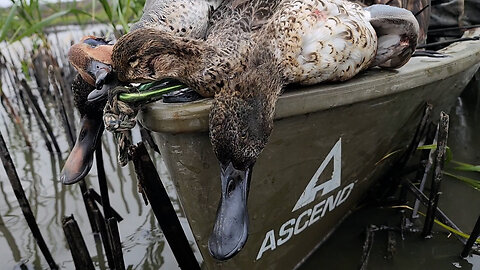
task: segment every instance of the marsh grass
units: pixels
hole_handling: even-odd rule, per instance
[[[84,25],[88,23],[100,23],[110,25],[118,38],[124,32],[128,32],[130,23],[137,21],[141,15],[145,0],[100,0],[100,5],[96,4],[96,0],[79,2],[75,1],[71,2],[59,2],[55,4],[45,4],[39,0],[12,0],[12,6],[8,9],[0,11],[0,41],[14,42],[26,37],[38,38],[43,41],[44,46],[48,46],[46,38],[45,29],[54,25],[64,24],[71,24]]]
[[[480,165],[475,165],[463,162],[460,162],[453,159],[453,153],[451,149],[447,145],[446,152],[446,157],[445,162],[449,169],[460,172],[471,172],[480,173]],[[469,185],[475,189],[480,191],[480,180],[469,177],[448,171],[443,170],[443,174],[449,176],[453,178],[461,181]],[[432,144],[430,145],[424,145],[417,148],[419,150],[430,150],[438,148],[436,144]]]

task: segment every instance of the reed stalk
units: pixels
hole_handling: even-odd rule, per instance
[[[33,109],[34,113],[36,110],[36,116],[40,119],[44,126],[53,144],[56,151],[59,156],[59,160],[61,160],[61,151],[51,126],[46,119],[40,107],[27,82],[23,79],[22,78],[21,84],[26,93],[29,100],[33,106],[34,110]]]
[[[435,214],[438,204],[440,193],[440,186],[442,179],[442,173],[445,161],[445,156],[448,136],[449,116],[443,112],[442,112],[440,116],[440,120],[439,125],[437,149],[435,161],[435,165],[430,194],[429,202],[427,208],[427,214],[422,234],[425,237],[431,237],[431,232],[433,227]]]
[[[107,262],[110,269],[115,269],[115,265],[111,244],[109,238],[108,232],[107,231],[106,222],[98,207],[93,211],[93,212],[95,219],[95,221],[99,229],[100,234],[102,241],[105,253],[107,258]]]
[[[461,256],[465,258],[466,257],[469,255],[471,248],[472,250],[473,245],[477,240],[480,234],[480,215],[477,220],[473,230],[469,237],[461,254]]]
[[[125,270],[125,267],[123,255],[121,243],[118,227],[118,223],[116,219],[113,217],[107,220],[107,231],[108,231],[112,249],[113,257],[115,264],[115,269],[120,270]]]
[[[150,203],[155,216],[176,259],[181,269],[200,269],[189,243],[179,221],[174,208],[151,159],[144,144],[141,141],[138,145],[134,146],[129,149],[134,165],[135,172],[138,180]]]
[[[19,178],[12,159],[10,155],[2,134],[0,133],[0,156],[13,190],[21,209],[23,214],[32,233],[38,245],[48,264],[51,269],[59,269],[53,258],[48,248],[40,231],[36,222],[35,217],[32,211],[28,200],[26,196]]]
[[[6,109],[7,113],[11,116],[14,122],[20,131],[24,139],[26,145],[31,148],[32,146],[31,142],[27,133],[25,129],[22,121],[20,117],[16,111],[13,107],[9,99],[0,87],[0,97],[6,107]]]
[[[55,99],[56,103],[56,107],[60,116],[61,120],[67,139],[70,148],[73,148],[75,143],[75,136],[71,128],[71,124],[70,123],[65,109],[63,100],[61,96],[59,88],[58,81],[55,75],[54,68],[51,64],[48,69],[48,74],[50,85],[52,86]]]
[[[79,227],[73,215],[64,218],[62,222],[62,226],[73,258],[74,264],[76,269],[93,270],[95,269],[91,258],[88,250]]]

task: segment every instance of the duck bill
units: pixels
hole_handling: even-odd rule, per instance
[[[247,202],[249,187],[253,165],[244,170],[237,170],[231,162],[227,165],[221,164],[221,185],[222,190],[221,199],[217,211],[216,218],[213,230],[208,242],[208,247],[211,254],[215,259],[222,260],[226,260],[232,257],[240,251],[244,245],[247,239],[249,222],[248,217]]]
[[[113,69],[111,65],[107,64],[94,60],[93,59],[87,69],[88,73],[92,75],[93,78],[95,78],[95,88],[98,89],[102,89],[103,85],[107,82],[109,78],[112,73]]]
[[[83,179],[91,169],[93,161],[93,156],[97,143],[100,139],[104,129],[103,121],[101,117],[90,117],[84,116],[82,119],[81,129],[75,144],[66,161],[61,172],[60,177],[61,182],[66,185],[73,184]]]
[[[120,84],[113,71],[106,69],[99,69],[96,79],[96,85],[97,89],[92,90],[87,97],[87,102],[91,104],[96,103],[104,102],[108,97],[109,91],[113,89]],[[98,87],[101,85],[100,89]]]

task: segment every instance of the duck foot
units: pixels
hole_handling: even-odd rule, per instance
[[[202,96],[195,91],[189,88],[185,88],[179,90],[164,94],[163,97],[163,102],[166,103],[185,103],[195,101],[203,98]]]

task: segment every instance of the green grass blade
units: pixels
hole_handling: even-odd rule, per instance
[[[107,0],[99,0],[102,6],[110,21],[111,22],[113,23],[113,15],[109,4]]]
[[[437,145],[436,144],[432,144],[430,145],[424,145],[417,147],[417,150],[429,150],[436,149],[437,147]]]
[[[387,154],[383,157],[377,162],[374,164],[377,165],[383,161],[394,155],[403,151],[404,149],[405,148],[400,148],[402,149],[399,149]]]
[[[40,31],[45,27],[49,25],[54,21],[59,18],[66,15],[72,11],[70,10],[65,10],[53,14],[37,23],[34,24],[23,32],[20,36],[16,37],[14,41],[17,41],[23,38],[31,35],[37,32],[38,31]]]
[[[125,32],[128,33],[129,31],[129,27],[127,22],[124,16],[124,12],[122,8],[122,5],[118,5],[117,10],[118,16],[120,23],[122,26]]]
[[[0,42],[5,40],[6,38],[7,33],[11,30],[12,30],[11,25],[13,24],[15,15],[17,10],[17,5],[15,4],[13,4],[8,15],[6,19],[3,23],[3,25],[0,31]]]
[[[453,160],[451,161],[453,164],[460,165],[454,168],[456,170],[465,171],[480,172],[480,165],[474,165],[457,161]]]
[[[444,171],[444,174],[459,180],[469,185],[478,190],[480,190],[480,181],[467,177],[453,174],[448,172]]]
[[[445,162],[448,163],[453,159],[453,153],[448,145],[447,147],[446,145]],[[432,149],[436,150],[437,148],[437,144],[431,144],[429,145],[425,145],[417,147],[417,150],[432,150]]]

